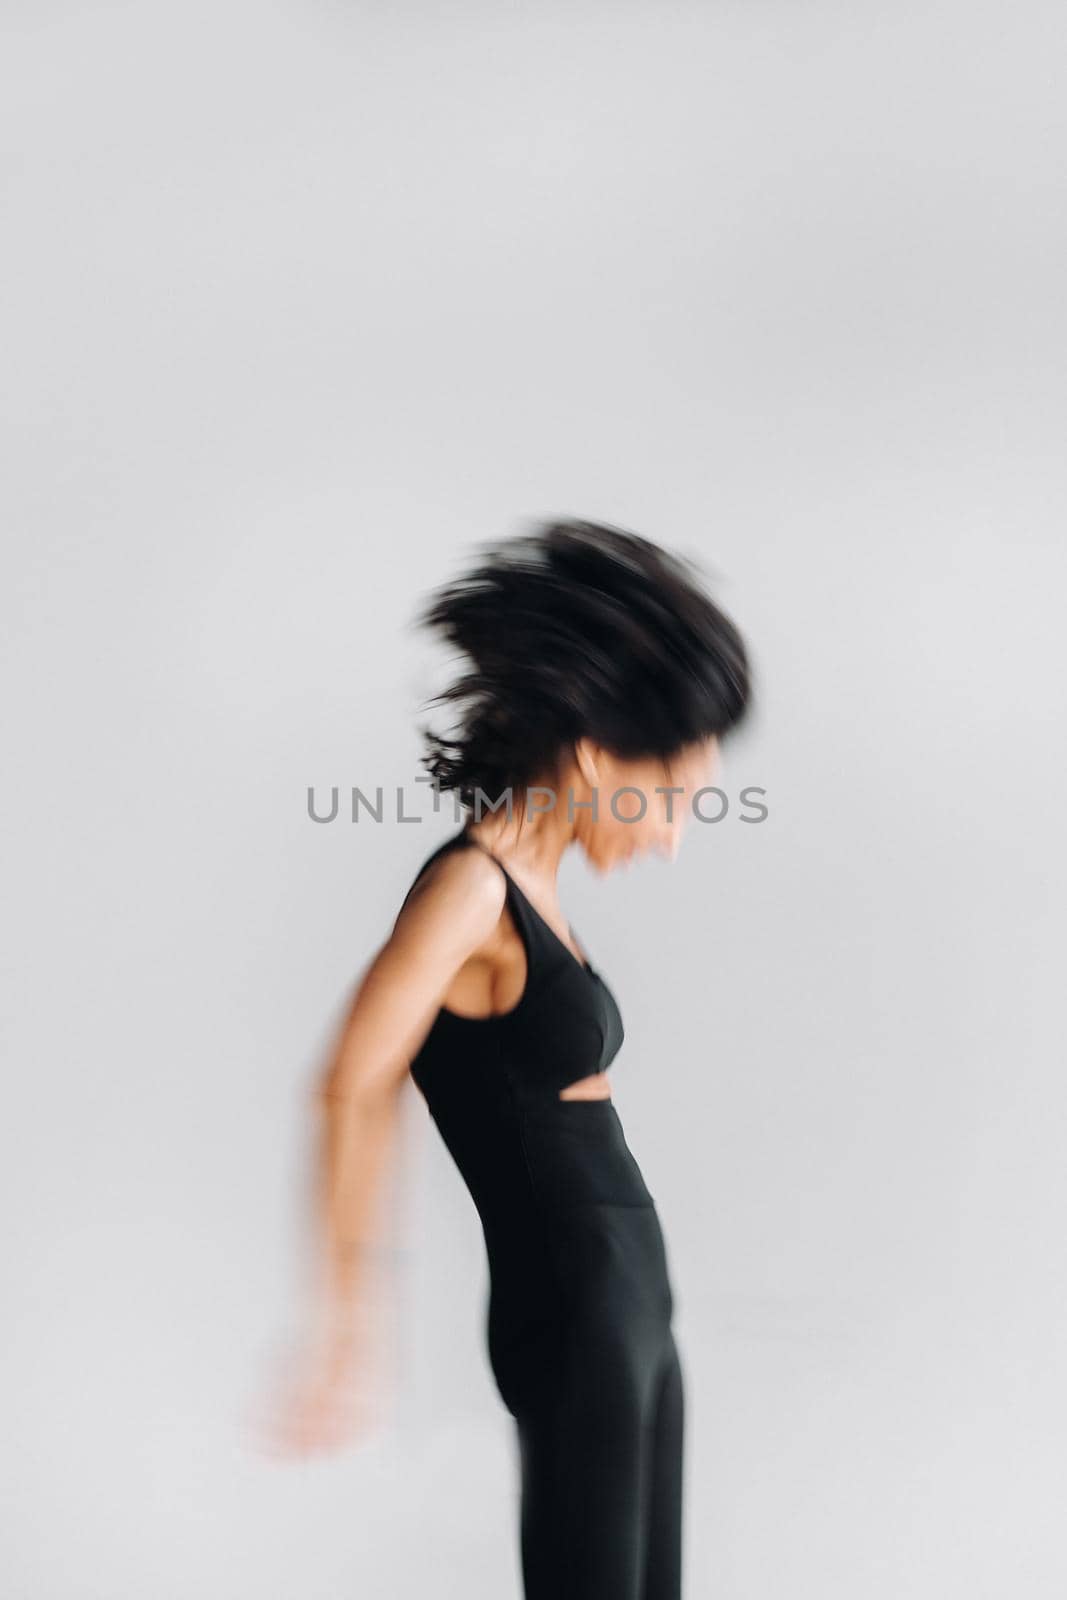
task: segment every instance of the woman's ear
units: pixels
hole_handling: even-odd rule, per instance
[[[592,788],[597,787],[598,771],[597,759],[598,747],[587,736],[582,736],[573,744],[574,762],[583,780]]]

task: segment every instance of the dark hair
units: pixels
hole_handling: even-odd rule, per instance
[[[524,788],[557,763],[564,747],[586,734],[622,758],[672,756],[686,745],[724,734],[742,720],[750,699],[750,670],[744,643],[736,627],[700,588],[697,563],[625,530],[584,521],[568,520],[543,524],[530,534],[476,544],[477,565],[432,593],[419,609],[413,625],[430,628],[467,658],[471,666],[447,689],[423,704],[448,703],[462,708],[458,735],[442,737],[419,725],[428,750],[420,759],[438,789],[455,791],[464,805],[473,807],[477,790],[496,800],[510,787]]]

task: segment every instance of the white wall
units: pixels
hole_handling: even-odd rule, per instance
[[[305,787],[413,782],[417,700],[437,684],[432,656],[404,630],[419,598],[480,541],[557,512],[617,521],[701,557],[754,648],[759,714],[727,752],[725,786],[765,785],[769,822],[691,829],[681,858],[600,883],[568,861],[563,902],[621,999],[628,1039],[614,1069],[618,1107],[668,1228],[689,1382],[687,1593],[725,1600],[1057,1600],[1064,1593],[1064,1382],[1062,952],[1065,101],[1063,8],[1050,3],[386,5],[328,3],[10,4],[3,61],[4,572],[6,1205],[10,1300],[3,1327],[4,1591],[44,1600],[518,1595],[512,1444],[482,1351],[483,1252],[474,1212],[414,1098],[404,1168],[396,1389],[387,1426],[361,1450],[313,1467],[281,1467],[250,1450],[242,1415],[293,1300],[307,1131],[305,1093],[330,1023],[444,824],[313,827]]]

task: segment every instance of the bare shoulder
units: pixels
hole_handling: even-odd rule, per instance
[[[498,921],[506,898],[506,880],[500,868],[480,849],[459,847],[447,851],[429,865],[413,885],[395,923],[395,931],[403,937],[406,932],[417,938],[447,926],[461,943],[478,942],[488,936]]]
[[[459,969],[474,955],[490,955],[507,887],[501,870],[479,850],[462,848],[443,852],[412,885],[389,934],[373,958],[361,982],[324,1080],[326,1094],[360,1092],[400,1081]]]

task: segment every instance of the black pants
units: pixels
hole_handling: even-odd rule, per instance
[[[518,1422],[521,1469],[521,1549],[525,1600],[681,1600],[683,1381],[677,1349],[672,1347],[643,1385],[624,1380],[613,1400],[609,1383],[599,1384],[594,1373],[587,1393]]]
[[[681,1600],[684,1401],[683,1370],[672,1327],[673,1296],[659,1216],[611,1101],[574,1101],[531,1106],[523,1119],[523,1154],[538,1206],[525,1233],[516,1234],[514,1220],[499,1244],[490,1228],[492,1279],[490,1353],[500,1391],[516,1423],[520,1480],[521,1558],[525,1600]]]

